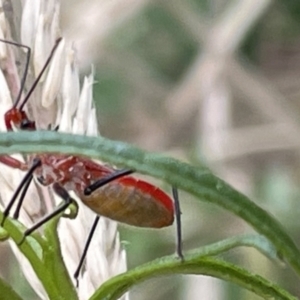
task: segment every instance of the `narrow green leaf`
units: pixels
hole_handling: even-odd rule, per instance
[[[154,277],[178,274],[198,274],[210,276],[234,283],[260,296],[265,299],[288,300],[296,300],[297,298],[293,296],[278,286],[257,275],[252,274],[246,270],[216,258],[196,255],[195,253],[186,255],[184,262],[180,262],[177,258],[171,257],[166,257],[138,267],[125,273],[119,275],[109,280],[98,289],[90,299],[91,300],[116,300],[129,290],[132,286]]]
[[[207,201],[218,205],[237,215],[253,226],[256,230],[267,237],[276,247],[299,275],[300,273],[300,253],[297,247],[278,221],[242,194],[237,191],[218,177],[214,176],[208,169],[201,167],[194,167],[174,159],[157,154],[148,153],[138,149],[125,143],[112,141],[102,138],[98,138],[83,136],[78,136],[53,132],[38,132],[0,133],[0,154],[11,153],[67,153],[77,155],[84,155],[93,158],[100,159],[113,164],[122,165],[136,170],[139,172],[151,175],[165,180],[171,184],[194,195],[203,201]]]
[[[187,274],[197,274],[210,275],[222,279],[228,280],[257,293],[262,296],[268,294],[270,283],[258,276],[255,276],[240,268],[222,261],[221,264],[225,274],[219,274],[219,269],[215,269],[212,263],[209,273],[205,273],[206,268],[203,268],[203,264],[199,265],[197,261],[204,257],[213,256],[217,255],[234,248],[244,246],[253,247],[271,259],[277,259],[276,250],[272,244],[263,236],[251,234],[253,235],[244,235],[230,238],[190,251],[185,254],[185,260],[183,264],[174,256],[169,256],[155,260],[113,278],[102,285],[95,293],[91,299],[114,299],[119,297],[134,285],[156,276],[165,275],[169,275],[177,273]],[[281,295],[289,295],[285,291],[278,287],[273,290]],[[230,279],[226,276],[233,273],[233,277]],[[282,298],[286,300],[291,298]],[[220,262],[216,260],[217,264]],[[249,283],[254,285],[247,285]]]
[[[275,261],[282,264],[280,257],[278,257],[276,248],[264,237],[260,235],[254,234],[247,234],[243,235],[236,236],[222,240],[212,244],[207,245],[195,250],[187,252],[189,255],[214,256],[230,250],[234,248],[243,246],[255,248],[260,252],[271,260]]]

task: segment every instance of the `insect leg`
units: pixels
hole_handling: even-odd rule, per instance
[[[112,181],[117,179],[118,178],[128,175],[134,172],[133,170],[125,169],[123,170],[116,171],[116,172],[97,181],[85,189],[84,192],[85,195],[89,195],[97,189]],[[92,238],[94,234],[100,218],[101,217],[97,215],[95,219],[89,234],[82,254],[78,265],[76,269],[74,274],[74,278],[76,281],[76,285],[78,288],[78,277],[83,264],[87,254]]]
[[[19,169],[25,171],[29,170],[28,169],[27,164],[23,162],[8,155],[1,155],[0,158],[0,163],[2,163],[10,167],[15,169]]]
[[[88,236],[86,243],[78,265],[75,272],[74,273],[74,278],[76,281],[76,287],[78,287],[78,277],[84,261],[86,257],[87,252],[91,242],[92,238],[94,234],[100,218],[101,217],[97,215],[95,219],[91,229]]]
[[[23,190],[21,194],[15,211],[13,215],[13,217],[14,219],[18,219],[20,211],[21,208],[27,192],[31,182],[32,182],[33,176],[31,176],[28,180],[24,186]]]
[[[20,202],[22,203],[25,196],[30,182],[31,182],[33,175],[32,175],[36,169],[38,167],[41,165],[41,161],[39,159],[35,159],[32,166],[30,168],[24,177],[16,190],[13,195],[12,198],[5,209],[3,213],[3,218],[1,222],[1,226],[3,225],[5,220],[9,214],[10,211],[18,196],[22,190],[23,188],[25,191],[25,193],[23,192],[20,198],[19,202],[18,207],[21,205]]]
[[[180,204],[178,194],[178,190],[173,185],[172,190],[174,201],[175,214],[176,224],[177,240],[176,251],[176,252],[181,261],[185,260],[182,252],[182,234],[181,219],[181,215]]]
[[[44,73],[48,66],[58,46],[62,39],[63,38],[58,38],[55,43],[55,44],[52,49],[49,56],[44,65],[42,69],[37,77],[34,82],[27,94],[20,106],[19,110],[23,110],[23,108],[26,103],[35,89]]]
[[[180,204],[179,200],[177,188],[173,187],[172,186],[172,191],[174,200],[175,216],[176,221],[177,241],[176,252],[179,258],[180,258],[183,262],[184,258],[182,251],[182,237],[181,216]],[[108,183],[119,178],[130,174],[135,172],[132,170],[125,169],[123,170],[117,171],[114,173],[97,181],[85,189],[84,192],[85,195],[90,195],[92,192]]]
[[[64,203],[55,208],[52,212],[45,216],[30,228],[27,229],[24,233],[24,235],[22,239],[19,244],[21,244],[27,236],[47,222],[64,211],[74,200],[75,203],[75,200],[71,198],[71,197],[65,188],[58,183],[53,183],[53,188],[54,192],[64,200]]]
[[[89,195],[96,190],[101,187],[109,183],[110,182],[127,175],[131,174],[135,172],[134,170],[127,169],[123,169],[113,173],[110,175],[98,180],[91,185],[85,188],[84,193],[84,195],[88,196]]]
[[[27,50],[26,56],[26,60],[23,77],[22,76],[20,89],[15,102],[14,105],[14,107],[16,107],[20,100],[23,92],[28,72],[30,59],[31,55],[31,48],[25,45],[21,44],[11,41],[0,39],[0,43],[1,42],[19,47],[23,48]]]

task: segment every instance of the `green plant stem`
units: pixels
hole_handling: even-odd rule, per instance
[[[54,240],[48,241],[41,238],[39,234],[32,234],[25,239],[20,246],[19,243],[23,237],[24,227],[17,221],[7,218],[4,223],[4,227],[26,258],[28,259],[35,273],[41,282],[50,299],[57,300],[64,300],[77,299],[77,295],[73,285],[72,285],[63,261],[61,255],[56,229],[58,218],[52,220],[46,227],[51,226],[52,228],[52,235],[56,237],[56,243]],[[0,212],[0,220],[2,220],[3,216],[2,212]]]
[[[0,294],[1,300],[22,300],[22,298],[12,289],[10,285],[9,285],[0,278]]]

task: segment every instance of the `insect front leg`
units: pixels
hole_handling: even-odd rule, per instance
[[[28,165],[25,163],[8,155],[1,155],[0,158],[0,163],[2,163],[10,167],[15,169],[19,169],[23,171],[27,171],[28,169]]]
[[[13,216],[18,217],[20,209],[24,199],[29,186],[31,181],[32,181],[34,171],[40,166],[41,166],[41,161],[37,158],[33,160],[33,163],[31,167],[30,167],[22,180],[14,193],[11,200],[10,200],[3,213],[3,218],[1,222],[1,226],[3,225],[5,220],[9,214],[10,211],[21,191],[23,191],[20,197],[15,214]],[[19,162],[19,161],[11,157],[7,156],[8,158],[12,159],[11,161]],[[4,157],[2,156],[1,155],[0,159]],[[26,167],[28,167],[27,164]]]

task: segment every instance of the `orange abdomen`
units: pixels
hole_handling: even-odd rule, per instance
[[[89,196],[80,195],[80,199],[91,209],[95,212],[100,215],[120,222],[139,227],[159,228],[171,225],[174,220],[174,207],[172,199],[168,195],[158,188],[144,181],[128,176],[111,182],[96,190]]]

